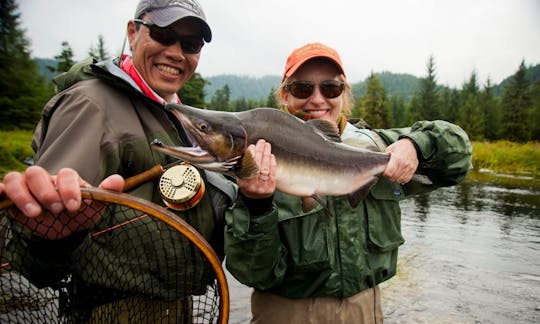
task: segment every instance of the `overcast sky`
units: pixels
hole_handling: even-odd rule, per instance
[[[390,71],[396,73],[407,73],[420,77],[425,75],[427,61],[430,55],[434,56],[438,83],[459,88],[475,70],[482,85],[489,77],[494,84],[514,73],[523,59],[527,65],[540,64],[540,0],[331,0],[200,0],[213,33],[213,40],[203,48],[198,70],[204,77],[222,74],[234,74],[254,76],[282,75],[286,58],[293,49],[309,42],[320,41],[335,48],[340,53],[350,82],[362,81],[372,72]],[[22,25],[31,44],[32,56],[50,58],[60,53],[62,41],[69,41],[77,60],[86,57],[90,46],[97,43],[98,35],[102,34],[109,54],[118,55],[124,39],[126,22],[132,18],[138,0],[18,0]]]

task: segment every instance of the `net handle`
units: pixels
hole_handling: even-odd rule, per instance
[[[106,190],[93,187],[81,187],[81,194],[82,198],[118,204],[141,211],[167,224],[175,229],[183,235],[200,250],[209,262],[215,274],[219,288],[219,292],[220,302],[218,323],[228,323],[230,307],[230,299],[227,280],[219,258],[213,249],[203,236],[184,220],[169,210],[163,207],[138,197],[124,193]],[[0,210],[13,206],[12,202],[6,199],[0,202]]]

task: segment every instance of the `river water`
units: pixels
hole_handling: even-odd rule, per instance
[[[540,191],[537,179],[526,179],[518,184],[504,185],[468,180],[458,186],[440,189],[429,194],[404,201],[402,205],[402,232],[406,242],[400,249],[397,275],[381,285],[385,323],[510,323],[540,323]],[[231,323],[248,323],[250,318],[249,297],[251,291],[228,275],[231,295]],[[535,186],[527,185],[534,182]]]

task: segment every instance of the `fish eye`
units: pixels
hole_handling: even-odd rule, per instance
[[[201,122],[198,126],[199,130],[203,131],[207,131],[209,129],[209,125],[207,123]]]

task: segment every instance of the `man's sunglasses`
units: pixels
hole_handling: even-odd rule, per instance
[[[299,99],[306,99],[310,97],[314,92],[316,84],[313,82],[300,80],[291,82],[285,85],[285,90],[292,94],[295,97]],[[340,81],[334,80],[325,80],[318,84],[320,92],[325,97],[330,99],[340,96],[345,88],[345,83]]]
[[[171,29],[166,27],[159,27],[153,23],[149,22],[139,19],[134,19],[134,22],[143,25],[149,29],[149,34],[152,39],[156,41],[165,46],[169,46],[179,42],[183,52],[187,54],[196,54],[200,52],[204,44],[204,40],[200,37],[192,36],[181,36]]]

